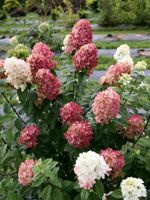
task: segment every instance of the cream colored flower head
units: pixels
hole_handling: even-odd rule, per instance
[[[7,76],[7,82],[9,83],[17,89],[21,89],[23,92],[26,87],[26,83],[30,83],[32,79],[31,74],[31,72],[29,64],[24,61],[24,60],[16,58],[17,57],[13,57],[9,58],[6,58],[4,63],[4,67],[5,73]]]
[[[146,197],[146,188],[145,188],[143,180],[139,178],[127,177],[129,178],[124,179],[121,183],[121,187],[122,195],[124,200],[140,200],[141,197]]]
[[[130,55],[130,49],[128,45],[126,44],[119,46],[116,51],[114,55],[114,59],[118,62],[122,60],[124,57],[128,57],[129,59]]]
[[[62,50],[65,51],[68,45],[68,41],[69,41],[70,34],[67,34],[64,39],[63,41],[63,45]]]

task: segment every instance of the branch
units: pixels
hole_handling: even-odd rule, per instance
[[[2,91],[2,94],[5,99],[10,105],[12,109],[18,117],[24,124],[25,126],[27,124],[21,117],[18,113],[14,107],[11,103],[10,101]]]
[[[147,120],[147,123],[145,125],[144,130],[138,137],[134,143],[131,148],[133,148],[141,137],[143,133],[146,129],[150,120],[150,114]]]

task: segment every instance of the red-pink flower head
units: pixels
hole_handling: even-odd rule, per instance
[[[96,44],[89,43],[91,44],[87,44],[81,47],[76,53],[73,57],[73,62],[77,71],[81,71],[83,69],[87,69],[89,75],[92,72],[95,67],[96,67],[98,58],[97,49],[95,45]]]
[[[49,46],[41,42],[37,43],[36,43],[33,48],[32,51],[33,54],[41,54],[45,57],[50,60],[52,60],[54,56],[54,53],[49,49],[51,48],[47,47]]]
[[[37,138],[40,132],[40,129],[34,124],[30,125],[28,125],[24,128],[21,130],[20,138],[19,139],[19,143],[26,146],[27,148],[31,148],[36,146],[37,144]]]
[[[62,120],[64,124],[68,124],[69,125],[75,122],[76,121],[81,121],[82,119],[83,111],[81,107],[81,106],[74,102],[70,102],[66,104],[61,108],[60,109],[60,114],[61,120]]]
[[[70,32],[66,47],[65,48],[66,53],[70,54],[73,51],[77,51],[80,47],[84,45],[92,42],[92,29],[90,24],[88,20],[84,19],[79,20],[77,23],[76,23],[72,29],[71,34]]]
[[[113,89],[109,88],[104,91],[98,93],[95,98],[92,106],[93,112],[94,113],[96,122],[102,124],[107,124],[111,119],[116,118],[116,117],[120,110],[120,98],[119,94],[116,93]]]
[[[31,159],[29,160],[25,160],[25,162],[22,162],[19,168],[18,175],[18,180],[21,185],[24,186],[30,185],[32,182],[32,181],[34,174],[32,170],[35,165],[37,161],[35,161]]]
[[[132,65],[128,62],[121,62],[114,65],[111,65],[108,69],[108,71],[107,71],[105,76],[101,77],[100,82],[101,84],[105,84],[110,85],[116,84],[120,77],[124,74],[129,74],[131,73],[131,69]]]
[[[125,133],[124,133],[126,137],[130,139],[134,139],[134,137],[143,133],[144,129],[144,119],[139,115],[132,115],[127,121],[128,125],[126,129],[125,128]]]
[[[107,148],[106,150],[102,150],[100,151],[100,155],[103,156],[104,159],[108,165],[111,169],[110,173],[112,176],[112,177],[116,178],[115,177],[119,176],[125,164],[125,161],[123,153],[122,155],[120,151],[111,149],[112,148]]]
[[[41,54],[37,54],[38,53],[34,54],[31,54],[27,59],[27,61],[30,65],[31,71],[34,78],[39,69],[43,69],[41,68],[47,69],[51,68],[51,64],[48,59]]]
[[[77,121],[73,123],[68,130],[64,135],[69,144],[73,145],[75,147],[80,148],[84,148],[89,146],[90,144],[90,142],[93,136],[93,134],[91,126],[88,121],[83,121],[77,122]]]
[[[39,69],[43,69],[41,68],[47,69],[51,69],[55,68],[55,67],[57,63],[53,58],[54,57],[54,53],[51,51],[47,45],[41,42],[35,44],[32,50],[32,54],[27,58],[27,61],[30,65],[33,77],[34,79],[35,77],[35,76]]]
[[[59,80],[51,73],[50,72],[48,69],[41,69],[37,72],[36,77],[36,82],[38,86],[38,93],[43,94],[47,99],[52,100],[56,99],[56,98],[60,93],[60,85],[61,85]]]

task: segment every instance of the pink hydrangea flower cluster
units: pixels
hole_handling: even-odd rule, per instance
[[[30,65],[33,77],[34,79],[35,77],[35,76],[39,69],[43,69],[41,68],[48,69],[53,69],[56,65],[57,63],[54,59],[53,61],[54,54],[49,48],[47,45],[41,42],[40,42],[36,44],[35,45],[32,50],[32,54],[27,58],[27,61]]]
[[[26,146],[27,148],[31,148],[36,146],[37,144],[37,138],[40,133],[40,129],[34,124],[30,125],[28,125],[24,128],[21,130],[20,138],[19,139],[19,143]]]
[[[33,55],[34,53],[37,54],[41,54],[45,57],[50,60],[52,60],[54,56],[54,54],[47,45],[41,42],[37,43],[36,43],[33,48],[32,51]]]
[[[116,84],[120,77],[124,74],[130,74],[131,72],[131,68],[132,66],[127,62],[120,62],[114,65],[111,65],[106,73],[106,75],[102,77],[101,76],[100,82],[101,84],[105,84],[109,85]]]
[[[72,51],[76,51],[77,50],[82,46],[84,45],[92,42],[92,29],[90,24],[89,21],[85,19],[82,19],[80,20],[76,23],[72,29],[71,33],[70,33],[68,38],[67,41],[65,49],[65,52],[68,54],[72,53]]]
[[[60,114],[61,120],[62,120],[64,124],[68,124],[69,125],[75,122],[76,121],[81,121],[82,119],[83,111],[81,107],[81,106],[74,102],[70,102],[66,104],[61,108],[60,109]]]
[[[107,124],[111,119],[116,118],[116,117],[120,110],[120,98],[119,94],[116,93],[113,89],[109,88],[104,91],[98,93],[95,98],[92,106],[93,112],[94,113],[96,122],[102,124]]]
[[[32,182],[32,181],[34,174],[32,170],[35,165],[37,161],[32,160],[34,159],[28,159],[30,160],[25,160],[25,162],[22,162],[19,168],[18,173],[18,180],[21,185],[24,186],[30,185]]]
[[[103,156],[104,159],[108,165],[111,169],[110,173],[112,176],[114,178],[120,175],[123,168],[125,164],[125,161],[123,153],[122,155],[120,151],[111,149],[112,148],[107,148],[106,150],[102,150],[100,151],[100,155]]]
[[[73,145],[75,147],[80,148],[84,148],[90,145],[90,142],[92,138],[93,134],[91,126],[88,121],[83,121],[77,122],[77,121],[73,123],[68,130],[64,135],[69,144]]]
[[[97,49],[95,45],[96,44],[89,43],[91,44],[87,44],[81,47],[76,53],[73,57],[73,62],[77,71],[79,71],[83,69],[87,69],[89,75],[91,73],[96,66],[97,64],[98,56]]]
[[[56,99],[57,95],[58,96],[60,92],[60,86],[61,84],[59,80],[51,73],[50,72],[48,69],[39,69],[39,70],[36,75],[36,82],[38,86],[38,93],[43,94],[47,99],[52,100]]]
[[[126,128],[124,133],[126,137],[130,139],[134,139],[134,137],[143,133],[144,129],[144,119],[139,115],[133,115],[127,120],[128,124],[127,128]]]

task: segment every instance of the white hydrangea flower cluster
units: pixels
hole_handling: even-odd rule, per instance
[[[17,89],[21,89],[23,92],[26,87],[26,83],[30,83],[32,79],[31,74],[30,66],[24,60],[16,58],[17,57],[13,57],[5,59],[4,66],[5,73],[7,76],[7,82],[9,83]]]
[[[130,84],[134,79],[132,78],[130,74],[124,74],[119,78],[118,82],[125,86]]]
[[[133,59],[131,58],[130,51],[130,47],[126,44],[122,45],[120,45],[117,49],[114,55],[114,59],[118,62],[126,62],[130,64],[132,67],[133,65]]]
[[[142,71],[147,69],[147,63],[144,61],[141,61],[137,62],[137,63],[134,67],[135,70]]]
[[[143,180],[139,178],[127,177],[129,178],[127,178],[121,182],[121,189],[123,197],[124,200],[139,200],[140,197],[146,197],[146,188],[145,188]]]
[[[114,55],[114,59],[118,61],[122,60],[125,56],[126,57],[130,56],[130,47],[126,44],[122,45],[120,45],[117,49]]]
[[[63,45],[62,50],[65,51],[67,46],[68,46],[68,43],[70,35],[71,34],[67,34],[64,39],[63,41]]]
[[[42,33],[44,33],[50,30],[50,27],[48,23],[44,22],[40,24],[39,23],[38,30]]]
[[[77,176],[78,181],[81,188],[90,189],[94,186],[92,185],[95,184],[96,180],[102,179],[106,178],[105,177],[111,169],[109,167],[106,163],[103,157],[96,153],[92,151],[87,151],[89,152],[84,152],[79,154],[79,156],[76,161],[75,168],[74,166],[74,171]]]

